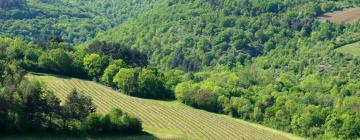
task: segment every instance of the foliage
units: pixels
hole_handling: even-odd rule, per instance
[[[165,82],[164,84],[163,76],[155,70],[149,69],[123,68],[118,71],[118,72],[115,76],[113,82],[116,86],[118,88],[123,92],[129,95],[139,97],[155,99],[170,99],[174,98],[170,90],[165,87]]]
[[[136,133],[142,131],[142,129],[141,122],[136,118],[132,116],[125,113],[119,109],[112,109],[109,114],[105,115],[105,116],[98,114],[94,113],[89,115],[86,119],[85,123],[85,127],[86,131],[94,133],[101,133],[105,132],[109,133],[120,132],[128,134],[131,133]]]
[[[89,76],[94,78],[97,79],[103,74],[103,72],[108,64],[109,62],[108,58],[107,57],[103,57],[97,54],[89,54],[91,55],[86,55],[84,58],[84,63],[83,61],[84,68],[88,73]]]
[[[40,46],[17,39],[0,38],[1,71],[4,75],[1,81],[3,87],[20,83],[22,69],[89,78],[102,82],[132,96],[147,98],[164,99],[172,98],[172,88],[177,99],[186,104],[195,107],[244,119],[313,139],[359,139],[359,102],[360,77],[359,72],[360,59],[356,56],[344,54],[334,50],[340,46],[358,41],[359,21],[351,25],[319,21],[316,17],[324,13],[344,8],[360,6],[359,1],[349,0],[338,1],[326,0],[294,0],[290,1],[272,0],[265,1],[257,0],[171,0],[161,2],[147,12],[136,16],[113,29],[99,36],[92,41],[83,44],[82,48],[69,48],[67,43],[61,43],[61,39],[53,39],[44,45]],[[84,14],[75,8],[64,8],[63,13],[77,13],[81,15],[71,15],[87,19],[94,14]],[[42,110],[35,107],[28,117],[41,118]],[[17,10],[11,9],[10,15],[14,20],[22,17]],[[85,28],[96,32],[105,30],[120,22],[109,22],[113,23],[101,29]],[[69,129],[75,129],[79,127],[80,122],[69,122]],[[80,40],[86,40],[94,35],[85,31]],[[5,92],[20,90],[17,88],[0,88]],[[1,25],[12,33],[18,33],[16,29]],[[92,116],[91,121],[98,122],[102,117]],[[60,21],[67,23],[67,16],[59,16]],[[100,1],[84,1],[84,4],[92,4]],[[78,1],[67,1],[71,4],[82,4]],[[33,94],[24,94],[40,101],[37,96],[32,97]],[[27,17],[36,16],[37,12],[30,13]],[[97,24],[91,22],[90,25],[104,25],[102,21]],[[32,106],[40,106],[32,102],[25,102]],[[126,64],[115,64],[114,61],[122,61]],[[3,21],[15,25],[11,19]],[[77,37],[64,37],[68,41]],[[35,123],[42,120],[33,120],[28,123]],[[7,122],[6,116],[0,123]],[[97,125],[91,125],[98,132]],[[4,104],[4,108],[14,104]],[[29,92],[21,90],[15,93]],[[35,5],[29,1],[28,6]],[[36,25],[47,28],[40,23]],[[77,22],[68,21],[80,26]],[[0,111],[0,115],[8,114]],[[8,19],[10,16],[0,16]],[[113,13],[111,9],[108,13]]]
[[[79,133],[89,133],[88,129],[89,120],[86,118],[92,118],[91,114],[95,112],[96,108],[92,101],[91,97],[86,96],[75,90],[69,93],[64,104],[51,92],[47,90],[45,84],[35,81],[29,81],[23,77],[23,69],[15,63],[8,63],[0,59],[0,126],[0,134],[41,132],[45,131],[50,132]],[[109,116],[118,120],[111,120],[111,123],[101,125],[102,132],[117,133],[121,133],[125,134],[130,133],[137,133],[142,131],[141,122],[136,118],[121,111],[122,114],[116,114],[110,113]],[[48,57],[58,60],[62,58],[57,56],[63,56],[64,50],[55,49]],[[117,124],[119,119],[121,119],[121,125]],[[62,69],[58,67],[54,70]],[[54,61],[60,63],[63,61]]]
[[[158,6],[160,7],[128,21],[113,30],[99,36],[95,40],[115,40],[126,46],[130,46],[150,55],[150,65],[157,66],[163,71],[169,71],[179,69],[189,73],[185,74],[171,75],[181,80],[176,82],[175,94],[178,99],[186,104],[211,111],[224,113],[263,124],[275,128],[292,132],[303,137],[322,138],[328,136],[346,139],[359,137],[350,131],[346,134],[334,133],[324,127],[329,123],[328,117],[334,115],[354,114],[358,119],[360,114],[351,107],[346,109],[341,105],[346,103],[343,98],[356,98],[357,94],[354,90],[350,91],[345,88],[358,80],[357,67],[358,58],[353,57],[334,52],[333,48],[340,44],[336,40],[356,37],[358,25],[335,24],[328,22],[319,22],[315,17],[326,12],[343,8],[347,5],[358,6],[359,2],[347,1],[280,1],[276,0],[268,1],[248,1],[244,0],[234,1],[171,1]],[[341,121],[337,126],[349,127]]]
[[[98,41],[94,41],[86,48],[86,52],[90,54],[91,53],[96,53],[96,54],[109,56],[113,59],[119,59],[123,60],[126,64],[134,66],[145,66],[149,63],[148,62],[146,54],[144,54],[136,50],[132,49],[127,46],[117,43],[111,43],[103,41],[102,42]]]
[[[293,135],[254,124],[248,122],[242,121],[214,113],[193,108],[177,102],[175,101],[167,102],[149,99],[141,99],[128,96],[115,91],[103,85],[85,80],[74,78],[66,78],[58,76],[46,75],[48,74],[38,75],[31,74],[26,76],[28,78],[43,81],[48,85],[49,89],[54,91],[54,93],[62,99],[66,99],[66,95],[74,88],[81,90],[86,95],[93,97],[95,104],[99,107],[97,111],[100,113],[108,113],[110,108],[121,106],[122,109],[140,118],[145,127],[146,132],[161,138],[168,139],[186,138],[193,139],[219,139],[228,138],[239,139],[243,138],[266,139],[302,139]],[[159,130],[161,130],[161,134],[158,134]]]
[[[66,41],[72,43],[79,43],[93,38],[98,34],[116,26],[127,20],[128,18],[133,17],[151,8],[158,0],[116,0],[98,1],[60,0],[1,0],[0,5],[0,32],[1,34],[13,37],[20,37],[40,43],[45,42],[51,38],[51,36],[57,36],[64,39]]]

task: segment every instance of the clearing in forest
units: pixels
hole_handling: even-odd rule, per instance
[[[346,23],[351,24],[355,22],[359,19],[360,19],[360,8],[348,8],[350,9],[345,9],[341,11],[337,11],[329,13],[327,13],[319,17],[320,20],[324,21],[328,20],[332,22],[339,23]]]
[[[360,56],[360,41],[352,44],[351,44],[343,46],[335,50],[342,53],[351,54],[355,56]]]
[[[268,128],[255,124],[236,119],[231,118],[225,115],[221,115],[196,109],[190,107],[175,101],[170,102],[136,98],[125,95],[105,86],[96,83],[91,81],[82,80],[74,78],[59,77],[39,74],[30,74],[25,77],[31,80],[37,80],[45,82],[48,89],[52,91],[63,101],[72,89],[76,88],[79,91],[83,92],[84,94],[92,97],[94,102],[97,106],[98,112],[105,113],[114,107],[118,107],[129,113],[139,117],[143,123],[144,130],[160,139],[195,139],[218,140],[277,140],[302,139],[287,133]]]

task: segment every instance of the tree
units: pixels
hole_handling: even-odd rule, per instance
[[[345,139],[355,139],[360,137],[360,131],[359,133],[360,127],[360,114],[358,111],[357,113],[353,113],[348,115],[349,114],[344,114],[343,117],[343,124],[339,130],[340,136],[341,137]]]
[[[169,99],[173,98],[173,96],[169,90],[165,87],[165,83],[163,80],[164,77],[160,73],[155,70],[151,69],[142,69],[139,74],[138,83],[138,89],[137,89],[139,97],[149,98],[156,99]]]
[[[68,73],[72,71],[72,59],[70,55],[63,49],[59,48],[59,49],[50,50],[49,52],[45,53],[42,54],[39,59],[39,65],[43,70],[45,72],[55,73],[67,75],[71,75],[71,73]]]
[[[139,132],[142,130],[142,126],[140,120],[128,114],[123,112],[121,109],[115,108],[116,109],[112,109],[108,115],[111,123],[112,128],[111,126],[113,132],[120,132],[135,133]]]
[[[104,122],[103,124],[102,119],[103,116],[96,113],[92,113],[90,114],[86,117],[85,124],[85,130],[89,132],[94,132],[96,133],[103,132],[105,128],[103,127],[111,127],[109,126],[104,126]]]
[[[88,47],[86,51],[88,53],[93,53],[101,55],[107,55],[114,59],[121,59],[128,64],[134,66],[146,66],[148,63],[148,59],[146,54],[142,53],[141,52],[130,48],[130,47],[120,43],[116,43],[101,41],[93,41]]]
[[[109,62],[108,58],[107,57],[103,57],[97,54],[89,54],[91,55],[86,55],[83,61],[84,67],[87,72],[89,76],[95,80],[98,80],[99,76],[100,77],[107,66]]]
[[[91,97],[86,96],[80,93],[75,89],[71,91],[71,92],[67,97],[61,113],[63,121],[65,122],[63,124],[64,130],[67,126],[67,122],[73,120],[78,120],[82,121],[83,120],[90,114],[96,111],[96,108],[92,101]]]
[[[0,92],[0,126],[3,126],[1,127],[0,128],[0,134],[6,132],[6,130],[8,127],[9,122],[8,118],[9,104],[4,97],[3,93]]]
[[[120,60],[116,60],[112,62],[111,63],[105,70],[104,73],[101,78],[100,81],[105,84],[109,86],[115,86],[113,82],[113,79],[117,73],[121,68],[125,68],[126,67],[126,63],[125,65],[124,61]]]
[[[61,112],[60,99],[56,97],[53,93],[49,92],[47,92],[46,99],[46,104],[45,113],[47,114],[48,120],[48,128],[49,130],[53,130],[53,120],[59,118],[61,114],[60,114]]]
[[[253,108],[251,103],[248,99],[240,97],[233,97],[230,99],[231,109],[231,115],[232,115],[236,117],[241,117],[243,119],[249,119],[251,115],[252,109]]]
[[[21,122],[22,128],[26,131],[31,131],[40,130],[45,122],[45,116],[44,115],[46,107],[46,102],[47,101],[42,98],[43,93],[39,82],[30,83],[26,81],[23,81],[20,86],[20,89],[22,93],[23,106],[20,113],[21,115]]]
[[[138,80],[139,70],[137,69],[127,68],[123,68],[119,70],[119,71],[115,76],[113,81],[116,85],[118,89],[119,89],[126,94],[133,96],[137,96],[137,92],[138,84],[137,85]]]
[[[185,82],[183,82],[177,85],[175,89],[175,93],[176,99],[177,99],[184,103],[184,104],[191,105],[191,106],[196,105],[195,102],[195,97],[196,93],[199,89],[200,88],[199,85],[193,82],[189,81]]]
[[[195,95],[195,102],[197,107],[203,109],[214,112],[218,111],[218,109],[217,96],[209,90],[204,89],[200,89]]]

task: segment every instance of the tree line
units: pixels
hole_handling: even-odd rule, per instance
[[[48,73],[84,78],[96,81],[119,90],[129,95],[138,97],[156,99],[174,99],[173,93],[169,86],[166,83],[166,79],[163,73],[159,72],[156,68],[147,67],[147,55],[135,50],[125,47],[121,44],[115,43],[100,42],[96,41],[92,43],[85,49],[74,50],[69,44],[56,40],[50,40],[44,47],[32,44],[28,44],[24,41],[19,39],[13,41],[17,43],[4,45],[2,54],[5,60],[16,62],[23,68],[29,71]]]
[[[23,133],[38,132],[58,132],[76,134],[110,133],[119,133],[123,134],[136,133],[140,133],[142,129],[140,120],[124,112],[120,109],[114,109],[107,114],[103,115],[96,113],[96,106],[92,103],[92,99],[76,90],[71,91],[62,105],[61,102],[53,93],[45,89],[44,85],[38,82],[31,82],[21,78],[19,73],[18,75],[13,67],[1,66],[6,69],[2,72],[3,79],[1,79],[0,105],[0,116],[1,134]],[[15,72],[12,74],[6,72]]]
[[[27,47],[32,48],[22,41],[18,39],[14,40],[6,38],[0,38],[0,97],[0,134],[13,134],[37,132],[59,132],[69,134],[83,134],[106,133],[128,134],[133,133],[142,133],[142,125],[139,119],[117,108],[113,109],[107,114],[102,114],[96,113],[96,107],[93,103],[91,97],[86,96],[79,91],[75,89],[70,92],[63,103],[50,91],[46,89],[46,85],[36,81],[30,81],[24,77],[26,71],[19,60],[26,56],[29,61],[34,59],[33,55],[23,55],[18,51],[22,50],[16,47],[24,45]],[[64,58],[64,54],[59,53],[62,55],[51,55],[56,57],[60,56],[58,59]],[[57,64],[65,63],[64,61],[60,62],[56,60]]]
[[[279,0],[262,1],[258,0],[234,0],[214,1],[198,0],[194,1],[174,0],[167,3],[162,3],[162,8],[155,9],[128,21],[107,33],[101,35],[95,40],[102,40],[76,48],[64,42],[55,39],[39,46],[19,39],[12,41],[2,38],[5,45],[0,46],[0,58],[18,64],[26,70],[80,77],[94,80],[115,88],[129,95],[147,98],[165,99],[174,98],[190,106],[243,119],[312,139],[355,139],[360,137],[359,131],[360,127],[359,98],[359,58],[345,54],[339,53],[333,50],[341,45],[354,41],[360,29],[360,20],[352,25],[327,22],[320,22],[315,18],[322,13],[359,5],[359,1],[349,0],[340,1],[304,0],[283,1]]]
[[[335,49],[343,45],[357,41],[360,27],[360,21],[353,24],[340,24],[319,21],[317,16],[327,12],[339,10],[350,7],[359,7],[359,1],[349,0],[340,1],[300,0],[285,1],[277,0],[198,0],[194,1],[180,0],[172,0],[162,4],[160,8],[152,10],[122,24],[109,32],[100,35],[95,39],[116,41],[146,53],[149,57],[149,65],[155,66],[164,73],[166,85],[173,90],[177,100],[194,107],[243,119],[312,139],[355,139],[360,137],[360,122],[358,85],[359,79],[359,58],[346,54],[338,53]]]

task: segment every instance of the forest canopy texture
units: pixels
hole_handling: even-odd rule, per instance
[[[131,96],[161,100],[177,100],[187,105],[213,112],[225,114],[312,139],[356,139],[360,137],[360,57],[338,52],[337,48],[360,41],[360,20],[352,24],[336,23],[318,20],[318,16],[325,13],[360,6],[360,0],[344,0],[340,1],[328,0],[157,0],[136,1],[132,0],[88,1],[66,0],[40,0],[14,1],[0,0],[0,13],[0,33],[4,35],[0,40],[0,71],[2,75],[0,87],[0,101],[8,99],[7,96],[28,97],[22,85],[33,85],[23,81],[22,75],[27,72],[38,72],[84,78],[99,82]],[[87,124],[86,130],[103,131],[108,129],[96,129],[91,120],[107,117],[97,114],[84,118],[85,114],[78,118]],[[13,110],[13,104],[9,104],[0,114],[14,122],[14,114],[22,114],[21,110]],[[140,128],[138,121],[133,121],[135,128]],[[121,114],[119,110],[115,110],[110,114]],[[38,90],[40,95],[48,92]],[[9,129],[15,124],[10,123]],[[0,120],[1,123],[9,120]]]

